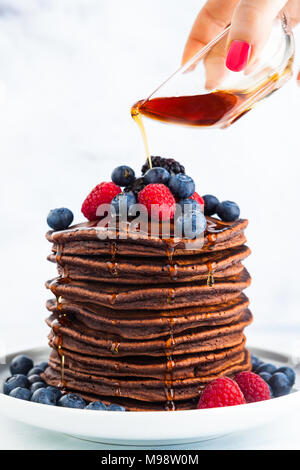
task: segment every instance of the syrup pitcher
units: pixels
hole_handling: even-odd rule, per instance
[[[294,53],[294,38],[284,14],[274,21],[270,37],[258,56],[241,72],[230,72],[225,64],[227,39],[230,29],[230,25],[219,35],[183,66],[173,74],[147,98],[139,101],[132,107],[131,112],[132,116],[139,126],[142,132],[147,154],[149,157],[149,152],[142,120],[142,116],[169,123],[191,126],[225,128],[233,123],[252,108],[255,104],[281,87],[291,78]]]

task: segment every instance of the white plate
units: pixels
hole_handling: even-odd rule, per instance
[[[13,398],[0,393],[0,413],[21,422],[42,428],[67,434],[83,439],[112,444],[133,445],[162,445],[179,444],[203,441],[264,424],[276,419],[300,406],[300,370],[298,370],[298,379],[294,392],[286,396],[262,402],[244,405],[204,410],[195,410],[171,412],[111,412],[62,408],[33,403]],[[1,392],[3,383],[9,375],[8,365],[13,357],[18,354],[25,354],[31,357],[35,363],[48,359],[49,349],[45,347],[23,351],[19,351],[7,357],[7,365],[0,365]],[[290,357],[275,352],[249,348],[262,359],[278,365],[287,365]]]

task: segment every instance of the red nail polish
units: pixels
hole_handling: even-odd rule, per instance
[[[246,42],[238,40],[234,40],[231,44],[227,54],[226,63],[226,67],[230,70],[236,72],[242,71],[246,66],[248,64],[251,48],[250,44]]]

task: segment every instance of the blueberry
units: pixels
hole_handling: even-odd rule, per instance
[[[127,166],[123,165],[114,169],[112,173],[111,178],[114,183],[119,186],[127,186],[133,183],[135,179],[135,174],[134,170]]]
[[[107,408],[105,404],[100,401],[96,401],[89,403],[86,407],[86,409],[99,410],[107,411]]]
[[[62,395],[61,391],[57,388],[52,386],[48,386],[47,389],[48,390],[52,391],[54,394],[57,402],[62,396]]]
[[[255,372],[259,366],[263,364],[263,362],[257,357],[253,355],[251,355],[251,361],[252,367],[252,371]]]
[[[150,169],[146,172],[144,176],[144,180],[146,184],[167,184],[170,178],[170,173],[164,168],[160,167],[156,167],[151,169]]]
[[[41,375],[39,374],[43,373],[43,369],[39,368],[41,367],[36,366],[29,370],[29,372],[27,374],[28,377],[32,375]]]
[[[26,375],[31,368],[33,367],[33,363],[32,359],[27,356],[23,355],[18,355],[12,359],[10,366],[10,371],[12,375],[18,374],[22,374]]]
[[[204,195],[203,198],[205,203],[204,208],[204,214],[208,216],[211,216],[215,214],[217,210],[217,207],[219,203],[219,199],[212,195]]]
[[[33,394],[36,390],[37,390],[41,388],[45,388],[46,386],[46,384],[45,383],[40,381],[41,382],[36,382],[31,385],[30,389]]]
[[[290,367],[286,366],[284,366],[277,369],[276,372],[280,372],[286,375],[289,380],[289,383],[291,387],[295,384],[296,375],[294,370]]]
[[[186,238],[192,239],[203,233],[206,227],[206,219],[201,211],[196,210],[196,211],[189,212],[176,218],[175,223],[175,234],[179,237],[183,236]]]
[[[272,375],[276,370],[276,367],[274,365],[267,363],[263,363],[256,369],[256,373],[260,375],[261,372],[266,372]]]
[[[9,393],[9,396],[23,400],[29,401],[31,397],[31,391],[26,388],[20,387],[18,387],[14,389]]]
[[[168,185],[173,195],[182,199],[191,197],[195,191],[195,184],[192,178],[184,174],[179,174],[173,175],[170,177]]]
[[[116,215],[122,214],[126,216],[129,210],[132,205],[136,204],[136,198],[133,192],[129,191],[129,192],[119,194],[114,197],[111,203],[115,210]]]
[[[56,397],[53,391],[49,390],[46,389],[48,388],[40,388],[34,392],[31,398],[31,401],[36,403],[45,404],[53,406],[57,405],[56,404]]]
[[[291,390],[291,387],[289,379],[284,373],[280,372],[275,372],[272,376],[269,382],[269,386],[270,386],[273,392],[274,397],[278,397],[289,394]]]
[[[181,207],[183,213],[191,211],[197,211],[195,210],[201,211],[201,207],[199,203],[196,200],[192,199],[186,198],[184,199],[180,199],[178,203]]]
[[[86,402],[79,396],[73,393],[69,393],[61,397],[58,402],[58,406],[72,408],[82,409],[86,407]]]
[[[240,210],[238,206],[235,202],[229,201],[224,201],[220,203],[219,203],[217,207],[217,213],[221,220],[227,222],[232,222],[238,219],[240,215]]]
[[[42,371],[46,371],[45,370],[48,366],[48,362],[45,361],[37,364],[36,363],[36,367],[40,367],[38,368],[42,369]]]
[[[21,374],[18,374],[8,378],[4,384],[3,390],[5,395],[9,395],[12,390],[18,387],[25,388],[29,388],[30,385],[28,379],[25,375]]]
[[[73,220],[73,214],[69,209],[65,208],[57,208],[59,209],[54,209],[50,211],[47,217],[47,222],[50,227],[54,230],[63,230],[69,227],[71,224]]]
[[[269,383],[269,381],[272,376],[270,373],[266,372],[262,372],[258,374],[260,375],[259,376],[267,383]]]
[[[108,410],[111,411],[122,411],[122,412],[126,411],[125,407],[124,407],[120,405],[115,404],[111,404],[110,406],[109,404]]]
[[[40,376],[41,375],[35,374],[28,376],[28,380],[30,384],[31,385],[37,382],[41,382],[42,380]]]

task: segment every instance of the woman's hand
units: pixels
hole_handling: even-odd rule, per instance
[[[300,0],[207,0],[199,14],[194,24],[185,47],[182,62],[185,63],[197,52],[207,44],[227,26],[231,23],[231,28],[226,47],[222,48],[215,56],[210,58],[214,63],[214,71],[219,65],[219,69],[225,65],[228,69],[234,71],[240,71],[245,69],[249,62],[253,62],[259,51],[264,45],[269,37],[273,21],[282,9],[287,13],[293,26],[300,21]],[[213,84],[213,78],[210,83]]]

